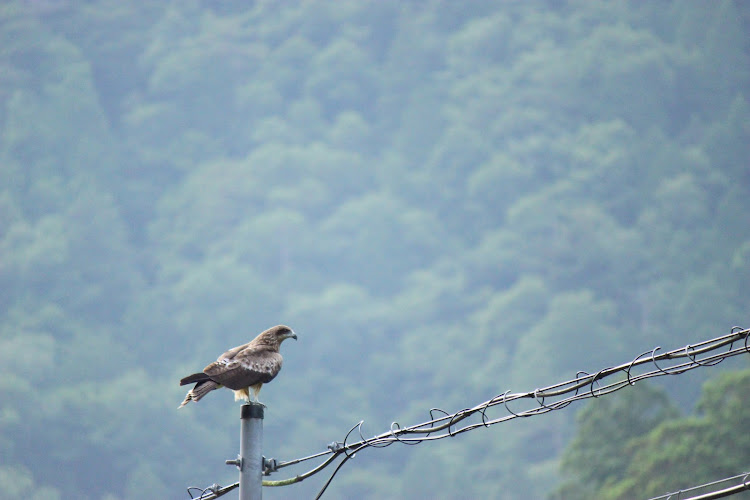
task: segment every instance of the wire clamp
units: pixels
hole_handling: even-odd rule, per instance
[[[278,463],[276,459],[272,458],[268,459],[264,456],[262,458],[262,465],[263,475],[268,476],[273,472],[277,472],[278,468]]]
[[[334,441],[327,445],[327,447],[333,454],[338,453],[342,451],[344,447],[344,445],[342,442]]]

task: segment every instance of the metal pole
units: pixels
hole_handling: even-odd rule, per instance
[[[262,500],[262,429],[264,414],[263,404],[248,403],[241,406],[241,432],[240,455],[239,500]]]

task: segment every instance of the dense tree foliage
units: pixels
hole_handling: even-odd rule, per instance
[[[227,392],[176,412],[184,393],[175,381],[267,327],[282,322],[295,327],[300,342],[284,346],[285,369],[264,393],[267,456],[289,459],[322,449],[362,418],[374,434],[392,422],[422,422],[432,406],[455,411],[508,390],[530,390],[623,360],[656,345],[675,347],[747,324],[747,284],[750,277],[750,92],[750,4],[738,0],[650,2],[449,2],[205,1],[145,2],[102,0],[83,2],[8,0],[0,8],[0,489],[14,498],[177,498],[184,486],[234,482],[236,473],[222,463],[236,453],[238,411]],[[330,498],[529,498],[542,496],[558,487],[557,464],[574,426],[574,409],[472,433],[447,442],[366,452],[337,476]],[[616,412],[621,445],[636,439],[631,462],[609,463],[611,443],[592,454],[591,444],[574,440],[569,460],[596,460],[624,498],[635,484],[655,493],[667,487],[660,452],[647,454],[651,442],[679,449],[681,430],[709,427],[719,437],[736,423],[707,401],[693,420],[673,420],[673,408],[638,385],[629,404],[660,409],[646,420],[602,399],[583,413],[583,425]],[[702,378],[722,370],[713,367],[690,379],[675,377],[668,387],[677,406],[690,413]],[[268,498],[309,497],[323,483],[318,476],[299,485],[266,491]],[[736,406],[737,386],[718,381],[702,399],[723,398]],[[723,440],[731,464],[748,449]],[[708,472],[721,474],[732,467],[711,462]]]
[[[605,402],[589,404],[579,415],[579,431],[563,455],[562,467],[572,477],[552,497],[562,499],[602,499],[621,500],[652,497],[744,473],[750,460],[750,440],[745,430],[750,422],[745,406],[750,396],[750,369],[726,374],[706,383],[697,406],[700,415],[674,418],[676,411],[663,392],[647,388],[637,392],[624,392]]]

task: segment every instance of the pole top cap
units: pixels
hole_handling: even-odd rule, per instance
[[[242,405],[241,410],[241,420],[250,419],[264,419],[264,405],[252,402],[251,402]]]

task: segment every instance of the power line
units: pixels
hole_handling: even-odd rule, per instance
[[[214,484],[205,488],[193,487],[188,487],[187,490],[191,499],[197,499],[204,500],[217,498],[239,487],[239,482],[238,482],[231,485],[224,487],[219,486],[218,484]],[[199,496],[194,496],[194,492],[198,495]]]
[[[657,497],[652,498],[649,500],[711,500],[726,497],[746,490],[750,490],[750,472],[737,475],[701,485],[692,487],[684,490],[680,490]],[[716,489],[697,496],[683,497],[682,494],[691,494],[700,490],[716,487],[726,483],[740,483],[720,489]]]
[[[729,334],[685,346],[681,348],[659,354],[661,346],[642,353],[629,362],[590,373],[583,371],[576,372],[576,378],[524,393],[513,393],[509,390],[477,405],[451,413],[438,408],[429,409],[430,420],[403,428],[398,422],[393,422],[389,430],[369,438],[364,437],[361,421],[349,429],[342,441],[335,441],[327,446],[327,450],[292,460],[278,462],[274,460],[266,461],[274,466],[265,468],[264,474],[268,475],[282,468],[317,459],[326,458],[315,467],[307,472],[279,481],[263,481],[264,486],[284,486],[302,481],[320,472],[339,458],[344,457],[320,491],[318,498],[323,494],[342,465],[366,448],[383,448],[397,442],[408,445],[414,445],[427,441],[434,441],[519,418],[531,417],[564,408],[576,401],[598,397],[615,392],[642,380],[668,375],[678,375],[699,367],[715,366],[727,358],[750,352],[750,329],[733,327]],[[201,497],[190,497],[205,500],[217,498],[236,485],[232,485],[219,490],[191,488],[202,491]],[[351,435],[359,436],[359,440],[349,442]],[[488,410],[499,411],[500,415],[490,415]],[[519,408],[524,402],[532,407]],[[645,366],[650,368],[639,373]]]

